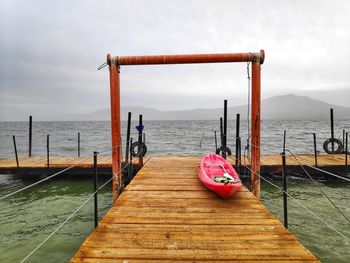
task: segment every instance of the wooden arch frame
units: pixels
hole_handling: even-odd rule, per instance
[[[111,114],[112,156],[112,173],[113,179],[112,184],[113,198],[114,204],[122,185],[122,176],[120,171],[121,167],[121,139],[120,100],[120,66],[125,65],[143,65],[168,64],[212,63],[247,62],[252,62],[251,75],[252,96],[251,99],[251,143],[252,147],[251,156],[251,170],[252,191],[255,196],[260,197],[260,144],[261,94],[261,64],[263,64],[265,57],[264,50],[257,53],[235,53],[213,54],[199,54],[177,55],[138,56],[128,56],[114,57],[109,54],[107,56],[107,64],[109,65],[110,79],[110,92]]]

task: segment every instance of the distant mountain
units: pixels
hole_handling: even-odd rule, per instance
[[[322,101],[313,99],[305,96],[299,96],[292,94],[272,97],[262,101],[262,119],[281,120],[316,120],[329,119],[329,109],[333,107],[336,119],[350,119],[350,107],[346,107],[329,104]],[[143,114],[145,120],[206,120],[217,119],[223,115],[223,108],[213,109],[199,109],[176,111],[162,111],[150,108],[140,107],[121,107],[121,118],[125,120],[129,111],[135,116],[139,114]],[[88,114],[76,115],[72,118],[75,120],[110,120],[110,113],[108,109],[93,112]],[[229,116],[234,116],[239,112],[242,116],[246,116],[247,112],[247,105],[243,105],[241,106],[229,107],[228,112]]]

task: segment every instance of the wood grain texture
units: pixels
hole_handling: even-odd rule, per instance
[[[152,157],[135,177],[118,199],[116,203],[103,218],[97,227],[84,242],[71,260],[72,263],[83,262],[91,263],[96,262],[199,262],[203,261],[210,262],[226,261],[247,262],[318,262],[316,258],[267,210],[261,202],[257,199],[244,186],[238,193],[228,200],[224,200],[205,188],[199,181],[197,177],[197,171],[200,158],[190,157]]]
[[[148,177],[152,177],[156,174],[167,170],[167,166],[163,165],[165,163],[177,169],[177,173],[167,175],[167,179],[176,178],[180,178],[184,179],[189,178],[194,178],[192,174],[188,174],[188,168],[192,171],[197,169],[196,165],[189,167],[176,167],[177,157],[165,157],[169,159],[166,162],[160,161],[159,164],[160,165],[156,171],[152,170],[148,170],[144,172],[145,181]],[[76,163],[78,167],[93,167],[93,158],[85,157],[70,157],[52,156],[49,160],[51,167],[68,167]],[[345,154],[324,155],[318,155],[318,167],[327,166],[345,166]],[[47,166],[47,157],[19,157],[19,164],[21,168],[43,168]],[[281,156],[277,154],[272,155],[270,154],[261,156],[261,160],[260,162],[261,166],[281,166]],[[303,165],[315,166],[314,154],[297,154],[296,156]],[[98,166],[103,167],[111,167],[112,161],[110,156],[98,156]],[[16,168],[16,159],[7,159],[5,160],[0,160],[0,168]],[[298,166],[299,164],[291,154],[287,154],[286,162],[287,166]],[[188,164],[199,159],[199,157],[186,157],[187,159],[183,164]],[[234,165],[234,156],[230,156],[228,160]],[[243,159],[242,162],[245,165],[249,165],[248,159]],[[163,159],[162,157],[158,157],[158,159]],[[183,175],[185,172],[186,176]]]

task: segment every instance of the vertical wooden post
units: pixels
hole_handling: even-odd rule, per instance
[[[345,164],[347,167],[348,163],[348,133],[346,133],[345,146]]]
[[[317,148],[316,139],[316,135],[317,134],[313,133],[314,150],[315,165],[316,167],[318,166],[317,157]]]
[[[143,116],[141,113],[139,116],[139,127],[140,127],[138,131],[138,140],[140,146],[142,142],[142,138],[143,122]],[[143,155],[141,154],[139,154],[139,167],[141,168],[143,165]],[[138,152],[139,153],[141,152],[141,148],[139,145]]]
[[[32,155],[32,116],[29,116],[29,151],[28,156],[31,157]]]
[[[120,119],[120,90],[119,71],[119,67],[115,59],[108,54],[107,57],[107,62],[109,66],[110,78],[110,88],[111,126],[112,148],[112,174],[113,178],[112,182],[113,200],[114,205],[117,198],[122,187],[122,177],[120,169],[121,167],[120,161],[121,163],[120,139],[121,133],[120,128],[121,124]]]
[[[330,113],[331,129],[331,135],[332,143],[331,141],[332,152],[334,152],[334,117],[333,108],[330,109]]]
[[[131,121],[131,117],[132,113],[130,112],[128,112],[127,130],[126,145],[125,158],[125,162],[128,163],[129,161],[130,142],[130,137]]]
[[[80,132],[78,132],[78,150],[77,148],[78,152],[78,157],[80,157]]]
[[[260,112],[261,104],[260,106],[261,96],[261,90],[260,84],[261,80],[260,73],[261,73],[260,58],[257,58],[256,61],[252,62],[252,103],[251,110],[252,114],[251,119],[251,143],[252,147],[251,156],[251,173],[252,193],[258,198],[260,198],[260,137]]]
[[[47,135],[47,167],[50,167],[50,161],[49,163],[50,159],[49,146],[49,135]]]
[[[98,152],[95,151],[93,154],[94,172],[94,223],[95,229],[98,225],[98,191],[97,193],[98,185],[98,179],[97,162],[97,158]]]
[[[236,146],[235,161],[235,165],[238,166],[238,161],[240,157],[239,156],[239,145],[240,129],[240,114],[236,114]]]
[[[227,140],[227,100],[224,100],[224,117],[223,121],[224,119],[223,128],[223,145],[225,150],[221,153],[223,153],[223,158],[227,159],[226,158],[226,154]]]
[[[15,135],[13,135],[13,139],[14,149],[15,153],[16,161],[17,168],[19,168],[19,163],[18,154],[17,150],[16,143]]]

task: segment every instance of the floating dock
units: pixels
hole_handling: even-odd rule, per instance
[[[19,166],[17,168],[16,159],[0,160],[0,174],[45,175],[60,171],[76,164],[74,167],[62,173],[70,176],[77,175],[93,175],[93,157],[66,157],[52,156],[49,160],[49,166],[47,166],[47,157],[25,157],[19,158]],[[287,154],[286,163],[286,170],[288,174],[306,177],[305,173],[300,165],[304,165],[304,167],[309,173],[315,177],[328,178],[333,178],[326,175],[306,166],[315,166],[315,156],[311,154],[297,154],[295,157],[300,160],[300,164],[296,161],[292,155]],[[349,165],[345,165],[345,154],[325,154],[317,156],[317,167],[321,168],[328,171],[344,175],[350,175],[350,160],[348,160]],[[261,156],[261,174],[264,176],[280,176],[282,168],[281,154],[270,154]],[[98,171],[100,175],[110,176],[112,172],[111,166],[112,162],[111,156],[98,156]],[[250,172],[244,170],[244,166],[250,165],[248,159],[242,159],[242,173],[250,174]],[[234,163],[234,156],[230,156],[228,160]],[[175,160],[170,167],[175,167],[178,165]],[[238,170],[240,168],[234,167]]]
[[[315,256],[298,242],[297,238],[284,228],[280,221],[274,217],[256,197],[244,187],[230,199],[224,200],[205,188],[199,180],[197,174],[200,157],[152,157],[138,173],[117,200],[115,206],[110,209],[100,222],[98,226],[84,242],[71,260],[72,263],[83,262],[171,262],[198,261],[291,262],[318,262]]]

